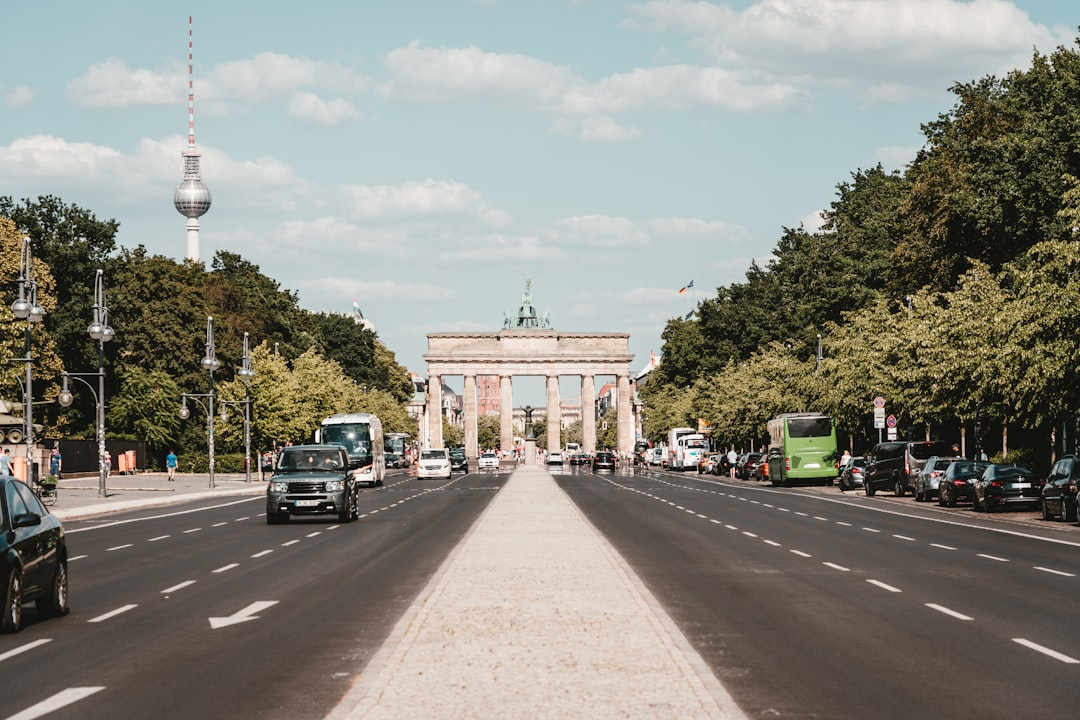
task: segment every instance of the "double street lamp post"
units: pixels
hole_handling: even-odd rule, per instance
[[[94,373],[64,373],[62,389],[58,397],[58,402],[66,408],[73,403],[73,395],[69,388],[69,378],[74,378],[87,385],[95,399],[99,468],[99,478],[98,497],[107,497],[106,480],[109,471],[106,462],[105,427],[104,356],[104,344],[112,340],[115,333],[108,320],[108,308],[106,304],[103,283],[103,269],[98,269],[95,277],[94,302],[92,309],[92,321],[86,330],[91,339],[98,341],[98,371]],[[83,377],[98,377],[98,387],[96,393],[93,387]]]
[[[20,274],[17,279],[19,296],[11,305],[11,309],[16,319],[26,320],[25,337],[25,357],[17,360],[25,363],[25,381],[23,386],[24,404],[24,437],[26,445],[26,479],[29,485],[36,481],[33,458],[34,450],[34,434],[32,416],[33,393],[32,388],[32,361],[31,326],[43,320],[46,311],[37,303],[37,284],[33,277],[32,256],[29,236],[24,236],[20,265]]]
[[[201,361],[201,365],[209,374],[209,393],[202,394],[182,393],[182,403],[178,413],[180,419],[187,419],[191,413],[186,404],[189,398],[194,400],[202,406],[207,415],[209,488],[215,488],[214,422],[214,373],[220,366],[220,362],[216,358],[213,330],[213,317],[208,317],[207,322],[206,335],[205,354]],[[200,398],[205,398],[208,403],[204,404]]]
[[[221,400],[221,419],[224,423],[227,419],[226,407],[230,405],[242,405],[244,409],[244,434],[245,457],[244,462],[245,482],[251,483],[251,448],[250,439],[251,407],[250,384],[251,379],[256,373],[251,367],[251,361],[249,347],[249,334],[245,331],[243,343],[243,354],[241,360],[241,366],[236,373],[245,381],[245,400]]]

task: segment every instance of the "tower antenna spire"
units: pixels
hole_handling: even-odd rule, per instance
[[[178,211],[187,218],[187,260],[199,262],[199,218],[209,210],[212,201],[211,194],[201,180],[200,155],[196,149],[194,131],[193,43],[193,18],[189,17],[188,61],[188,148],[182,153],[184,173],[184,180],[174,191],[174,205]]]

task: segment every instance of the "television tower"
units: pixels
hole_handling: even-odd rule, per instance
[[[192,19],[189,15],[189,119],[188,148],[182,153],[184,173],[184,180],[174,191],[174,205],[178,211],[187,218],[187,260],[199,262],[199,218],[209,210],[212,202],[211,194],[201,180],[200,161],[201,156],[196,149],[194,131],[193,56]]]

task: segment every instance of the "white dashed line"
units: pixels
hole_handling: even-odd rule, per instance
[[[823,517],[819,516],[814,516],[813,519],[821,521],[828,522],[828,518]]]
[[[759,536],[749,531],[743,531],[744,535],[752,538],[756,538]]]
[[[841,526],[848,527],[852,527],[852,523],[841,521],[836,521],[836,524]]]
[[[1050,649],[1028,640],[1021,638],[1013,638],[1013,641],[1021,645],[1029,648],[1067,664],[1079,664],[1080,660],[1071,657]]]
[[[281,546],[283,547],[287,547],[296,544],[300,542],[300,540],[296,539],[282,543]]]
[[[242,517],[234,519],[234,522],[240,522],[245,521],[249,519],[249,517]]]
[[[863,527],[862,530],[869,532],[876,533],[880,533],[881,531],[877,529],[868,527]]]
[[[902,592],[900,589],[877,580],[873,579],[867,579],[867,582],[875,586],[893,593],[898,593]]]
[[[739,529],[737,527],[733,525],[728,524],[724,526],[727,527],[725,528],[736,531]]]
[[[976,556],[983,558],[1000,562],[1009,562],[1008,559],[996,556],[981,553]]]
[[[809,517],[808,513],[800,511],[795,511],[795,514],[802,517]]]
[[[218,568],[212,571],[214,573],[220,573],[225,572],[234,568],[238,567],[240,565],[237,563],[231,563],[224,566]]]
[[[180,583],[171,587],[164,589],[159,592],[162,594],[169,594],[194,584],[197,582],[193,580],[189,580]]]
[[[850,569],[846,567],[830,562],[823,562],[822,564],[828,567],[844,572],[850,572]]]
[[[78,560],[86,558],[90,556],[83,554],[85,555],[79,555],[72,557],[71,556],[68,560],[69,563]]]
[[[776,508],[782,512],[790,512],[790,509],[786,508]]]
[[[106,552],[110,552],[114,551],[128,548],[133,547],[133,544],[127,544],[111,547],[106,549]]]
[[[40,639],[26,644],[11,650],[0,655],[0,662],[45,644],[52,641],[49,639]]]
[[[267,550],[261,551],[255,554],[251,555],[252,558],[257,558],[262,557],[269,554],[273,552],[272,548]]]
[[[953,551],[957,550],[957,547],[948,546],[943,544],[935,543],[930,543],[930,547],[935,547],[941,549]]]
[[[722,521],[715,519],[710,519],[710,523],[711,522],[715,524],[723,524]]]
[[[932,603],[926,603],[925,605],[930,608],[942,613],[963,621],[972,621],[974,618],[950,609],[940,605]]]
[[[915,542],[916,540],[917,539],[911,537],[902,535],[894,534],[893,536],[894,538],[906,541]]]
[[[96,686],[92,687],[76,687],[68,688],[10,717],[9,720],[30,720],[41,717],[88,697],[104,689],[104,686]]]
[[[765,539],[767,540],[764,540],[765,543],[775,547],[781,547],[781,544],[775,541],[769,540]]]
[[[316,531],[306,535],[307,538],[313,538],[321,534],[321,531]]]
[[[813,557],[809,554],[798,550],[791,549],[790,552],[797,555],[801,557],[808,558]]]
[[[172,536],[170,535],[163,535],[155,537],[149,539],[148,542],[154,542],[165,539],[166,539]]]
[[[202,528],[193,528],[183,531],[183,534],[188,534],[201,531]]]
[[[99,623],[138,607],[136,604],[129,604],[94,618],[87,621],[89,623]]]
[[[1070,577],[1075,577],[1075,574],[1063,571],[1056,570],[1049,568],[1039,566],[1035,566],[1034,569],[1044,572],[1061,576]]]
[[[212,527],[220,527],[228,524],[228,522],[220,522],[212,525]]]

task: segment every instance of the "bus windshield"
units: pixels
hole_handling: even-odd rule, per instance
[[[832,431],[832,418],[823,416],[822,417],[800,418],[791,418],[787,420],[787,430],[789,438],[804,438],[825,437],[831,435]]]
[[[326,444],[337,444],[343,446],[350,457],[369,464],[372,459],[370,427],[366,424],[354,424],[343,424],[323,425],[322,430],[322,442]]]

